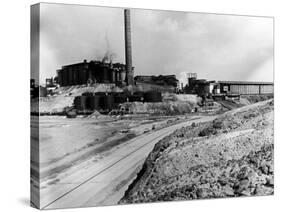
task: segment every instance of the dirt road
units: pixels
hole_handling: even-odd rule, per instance
[[[65,173],[61,175],[60,179],[55,183],[40,185],[41,189],[40,209],[51,209],[69,207],[82,207],[104,205],[111,205],[116,204],[122,197],[128,186],[136,176],[144,161],[147,156],[157,142],[177,129],[190,125],[194,122],[194,123],[210,121],[214,119],[214,115],[208,117],[202,117],[194,119],[165,128],[154,132],[144,134],[135,138],[128,142],[119,146],[117,150],[97,161],[94,159],[90,159],[80,164],[73,167]]]

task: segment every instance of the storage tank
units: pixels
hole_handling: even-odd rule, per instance
[[[120,77],[121,79],[120,78],[121,82],[125,82],[126,78],[126,70],[125,69],[121,69],[120,73]]]
[[[96,95],[88,97],[89,99],[89,105],[91,110],[96,110],[100,109],[100,97],[99,95]]]
[[[90,99],[94,94],[91,92],[85,92],[81,94],[83,95],[81,96],[86,97],[85,104],[85,109],[91,109],[91,106]]]
[[[144,102],[162,102],[162,96],[161,92],[156,92],[152,91],[150,92],[146,92],[144,95]]]
[[[81,73],[82,83],[85,84],[86,84],[89,77],[88,74],[89,74],[86,69],[83,69]]]
[[[113,95],[99,94],[99,96],[100,100],[99,98],[100,105],[99,103],[100,108],[105,110],[110,109],[112,109],[114,104],[114,97]]]
[[[77,110],[86,110],[87,108],[87,98],[89,97],[85,96],[79,96],[75,97],[74,101],[74,105]]]
[[[104,109],[110,109],[110,111],[113,107],[114,103],[114,99],[113,95],[107,95],[105,96],[104,97]]]
[[[115,94],[114,97],[114,103],[116,104],[120,104],[126,102],[127,102],[127,96],[125,94],[121,93],[122,94]]]
[[[111,83],[115,83],[116,82],[115,69],[110,69],[110,81]]]
[[[68,75],[67,73],[68,79],[68,83],[67,84],[68,86],[72,85],[72,69],[68,68],[67,71]]]
[[[143,95],[137,94],[133,94],[135,95],[130,95],[129,98],[129,102],[143,102]]]
[[[76,85],[78,84],[78,76],[77,71],[75,68],[73,71],[73,83],[71,84]]]
[[[120,82],[120,77],[121,79],[120,74],[118,68],[115,68],[115,78],[116,82]]]
[[[109,67],[107,65],[103,64],[102,67],[102,82],[105,83],[109,83],[109,75],[110,75],[109,71]]]
[[[63,78],[63,86],[67,86],[68,84],[68,73],[66,69],[61,70],[64,72],[62,72]]]

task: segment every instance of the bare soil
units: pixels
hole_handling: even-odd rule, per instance
[[[265,195],[270,195],[274,193],[273,142],[273,99],[272,99],[229,111],[219,116],[212,122],[197,124],[193,124],[189,127],[183,128],[166,137],[156,144],[152,152],[150,153],[137,177],[129,187],[124,196],[118,203],[131,203],[197,199]]]

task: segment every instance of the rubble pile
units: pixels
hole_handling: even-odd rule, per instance
[[[51,96],[49,97],[42,97],[36,98],[31,100],[31,112],[35,113],[46,114],[52,115],[53,114],[62,114],[64,113],[66,108],[68,107],[72,107],[73,103],[74,97],[70,96],[67,97],[63,96]]]
[[[250,103],[254,103],[267,100],[270,99],[274,98],[273,97],[273,94],[270,94],[266,95],[247,95],[243,96],[243,98],[248,100]]]
[[[139,114],[146,113],[156,115],[175,115],[189,113],[194,109],[196,105],[188,102],[158,102],[154,103],[146,102],[125,102],[127,103],[123,103],[120,107],[124,107],[127,111],[131,111],[129,112],[135,114]]]
[[[194,94],[180,94],[168,93],[164,93],[162,94],[163,100],[164,101],[175,101],[188,102],[194,104],[200,104],[202,100],[202,98]]]
[[[196,199],[248,196],[259,195],[270,195],[274,193],[273,138],[273,100],[269,100],[233,110],[219,116],[212,122],[197,124],[178,130],[166,137],[156,144],[153,150],[149,155],[137,177],[129,187],[120,203],[129,203]]]

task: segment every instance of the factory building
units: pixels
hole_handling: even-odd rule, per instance
[[[78,63],[64,66],[59,70],[57,70],[58,82],[62,86],[67,86],[87,84],[98,83],[112,83],[117,85],[121,85],[126,84],[127,78],[125,65],[118,63],[108,63],[101,61],[93,61],[87,62],[85,59],[82,63]]]
[[[136,76],[134,79],[134,68],[132,65],[132,50],[131,31],[130,10],[125,8],[124,13],[124,28],[125,50],[125,64],[106,62],[106,60],[98,61],[92,61],[88,62],[85,59],[83,62],[64,66],[61,69],[57,70],[57,83],[61,86],[70,86],[88,84],[88,85],[96,83],[109,83],[114,84],[118,86],[133,86],[139,88],[140,91],[145,92],[151,91],[160,92],[176,92],[179,83],[175,75],[145,76]]]
[[[67,86],[87,84],[98,83],[113,83],[117,85],[127,85],[134,86],[134,72],[132,64],[132,50],[131,33],[130,10],[125,8],[124,13],[124,24],[125,52],[125,56],[126,64],[115,63],[103,61],[93,61],[87,62],[85,59],[82,63],[78,63],[64,66],[59,70],[57,70],[58,84],[61,86]]]
[[[261,82],[239,81],[209,81],[205,79],[197,79],[197,75],[194,73],[188,75],[188,85],[185,89],[185,93],[190,93],[197,94],[200,96],[207,96],[212,94],[217,95],[262,95],[273,94],[274,90],[274,86],[273,83],[269,82]]]
[[[273,83],[267,82],[259,82],[231,81],[218,81],[219,86],[221,94],[222,93],[228,93],[244,95],[267,94],[273,94],[274,90],[274,88]]]
[[[119,63],[109,63],[101,61],[90,61],[84,60],[83,62],[64,66],[59,70],[57,70],[57,75],[56,82],[61,86],[68,86],[88,84],[97,83],[109,83],[114,84],[118,86],[127,85],[134,85],[141,89],[141,90],[145,92],[149,91],[166,92],[176,92],[179,82],[174,75],[161,75],[157,76],[149,75],[140,75],[135,77],[129,81],[128,77],[130,77],[126,69],[126,65]],[[132,66],[130,72],[134,76],[134,69]],[[49,78],[48,83],[49,85]]]

